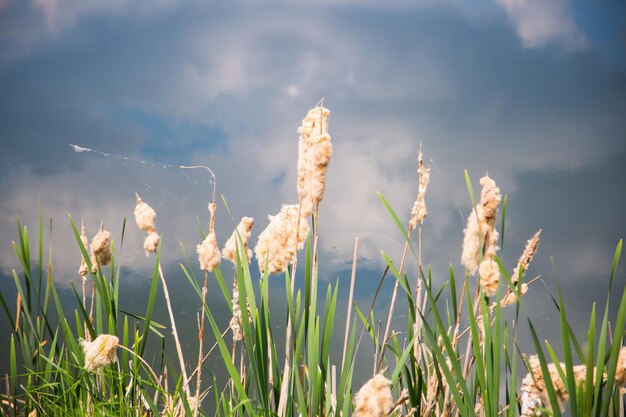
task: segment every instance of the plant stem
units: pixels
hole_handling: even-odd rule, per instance
[[[355,239],[352,268],[350,286],[348,302],[347,310],[346,321],[343,350],[341,366],[341,370],[344,370],[345,359],[350,329],[352,309],[352,305],[354,292],[354,288],[356,275],[356,269],[358,253],[359,242],[359,238],[357,236]]]
[[[181,369],[183,380],[182,386],[184,387],[185,393],[188,398],[190,394],[188,385],[189,381],[186,371],[184,359],[177,331],[174,317],[168,290],[167,285],[165,280],[160,262],[158,266],[159,270],[159,274],[163,285],[164,293],[165,298],[169,316],[172,327],[172,331],[174,338],[178,357]]]
[[[382,341],[382,346],[380,355],[377,367],[377,370],[380,371],[382,364],[386,347],[387,338],[388,338],[396,300],[399,286],[398,280],[396,280],[394,287],[393,293],[385,329],[384,335]],[[398,270],[398,274],[401,275],[403,271],[404,265],[406,258],[408,247],[408,242],[405,242],[402,256],[400,266]],[[408,229],[407,236],[410,240],[411,228]]]
[[[197,374],[196,384],[195,401],[196,406],[193,411],[195,417],[197,417],[199,413],[200,403],[200,392],[201,380],[203,357],[203,338],[205,319],[205,306],[209,272],[205,270],[205,277],[204,284],[202,290],[202,299],[201,312],[200,327],[198,335],[199,343],[198,355]]]

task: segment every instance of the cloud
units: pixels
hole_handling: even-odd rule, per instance
[[[130,171],[118,162],[107,168],[58,151],[66,146],[42,140],[35,147],[25,143],[19,129],[136,158],[211,166],[218,178],[218,193],[225,194],[236,221],[243,215],[256,217],[253,241],[282,203],[296,203],[297,128],[308,109],[324,95],[331,110],[330,132],[335,147],[320,222],[324,262],[339,269],[352,259],[353,237],[360,236],[362,264],[379,267],[381,248],[397,259],[403,241],[375,193],[380,190],[405,222],[417,192],[416,153],[421,140],[426,157],[436,161],[426,199],[430,214],[425,224],[424,236],[426,261],[444,270],[459,258],[463,219],[470,208],[462,172],[467,167],[475,183],[488,170],[504,191],[511,194],[523,188],[518,172],[558,169],[570,174],[613,152],[625,133],[621,115],[624,74],[605,74],[587,62],[587,54],[568,54],[554,59],[549,50],[526,54],[504,24],[476,25],[454,11],[388,12],[382,16],[374,10],[342,11],[333,9],[261,11],[253,16],[235,8],[208,15],[193,7],[135,25],[120,25],[116,19],[104,20],[95,32],[84,26],[75,30],[85,44],[59,42],[60,48],[0,72],[0,83],[7,94],[0,107],[11,130],[9,148],[21,156],[5,158],[2,168],[4,203],[0,230],[13,237],[15,212],[20,210],[32,226],[37,217],[37,193],[41,194],[44,209],[67,232],[66,214],[87,218],[91,230],[103,217],[114,231],[132,211],[134,187],[157,210],[159,229],[171,245],[170,261],[180,254],[176,243],[182,239],[192,256],[196,236],[195,217],[206,224],[208,191],[179,181],[177,176],[131,172],[127,182],[119,176]],[[141,234],[126,242],[124,265],[151,268],[141,249]],[[79,253],[55,253],[55,258],[74,278]],[[220,244],[230,233],[230,220],[219,205],[217,226]],[[522,243],[535,231],[534,226],[515,237]],[[60,247],[74,247],[73,237],[66,233]],[[510,212],[526,210],[530,200],[521,200]],[[30,171],[13,169],[26,162]],[[98,183],[97,193],[83,193]],[[182,200],[195,201],[191,210]],[[577,194],[570,193],[562,199],[576,199]]]
[[[569,49],[580,49],[587,46],[586,36],[580,31],[575,22],[566,0],[494,0],[505,10],[515,29],[518,36],[526,48],[540,47],[552,43],[557,43]]]
[[[88,0],[76,2],[71,0],[28,0],[22,1],[0,0],[0,57],[0,62],[5,64],[14,62],[29,56],[44,45],[52,45],[65,37],[66,33],[87,21],[104,17],[121,16],[130,16],[136,18],[151,17],[173,9],[176,4],[176,0],[140,0],[136,1],[122,0],[99,1],[95,0]]]

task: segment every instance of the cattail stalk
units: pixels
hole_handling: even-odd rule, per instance
[[[195,397],[196,405],[193,411],[194,417],[198,417],[200,406],[200,392],[203,357],[203,339],[205,320],[205,312],[206,298],[208,283],[208,276],[209,272],[219,265],[220,261],[219,251],[215,237],[214,222],[216,208],[215,199],[215,192],[212,197],[212,202],[207,206],[210,213],[209,233],[203,244],[198,246],[198,252],[200,256],[201,268],[205,270],[205,277],[202,289],[201,322],[199,328],[198,337],[199,341],[198,358],[197,368],[196,391]],[[205,242],[209,239],[212,246],[212,251],[208,251],[209,253],[217,251],[217,260],[211,259],[203,264],[203,258],[201,248],[206,249]]]
[[[382,367],[382,365],[389,335],[396,300],[399,288],[398,280],[396,280],[393,291],[392,296],[390,307],[388,313],[387,320],[382,341],[382,346],[376,369],[378,372]],[[408,242],[405,242],[404,244],[402,256],[400,265],[398,270],[398,274],[401,275],[403,271],[404,266],[408,249]],[[407,236],[410,240],[411,229],[410,227],[407,233]]]
[[[160,261],[158,267],[160,277],[163,287],[166,304],[174,338],[175,344],[180,366],[183,379],[182,382],[182,386],[184,387],[187,397],[189,397],[189,390],[188,385],[189,381],[186,370],[185,363],[180,343],[175,320],[172,307],[168,289],[167,285],[162,269]]]
[[[423,305],[421,305],[423,284],[422,255],[422,229],[423,223],[428,213],[425,204],[425,194],[429,183],[431,166],[425,167],[420,143],[418,155],[418,173],[419,179],[418,194],[413,208],[410,222],[410,226],[414,229],[417,225],[418,237],[418,248],[417,252],[418,262],[418,273],[416,285],[415,310],[415,317],[416,321],[414,329],[415,334],[421,333],[422,321],[421,315],[419,310],[420,306],[424,311],[427,299],[424,295]],[[415,358],[419,362],[421,358],[421,352],[419,340],[415,336],[413,349]]]
[[[359,237],[355,238],[352,268],[348,302],[346,318],[346,322],[344,338],[343,352],[342,357],[341,368],[343,371],[344,367],[346,354],[350,330],[353,298],[356,275],[356,270],[358,254],[359,242]]]
[[[82,287],[82,299],[83,307],[87,312],[86,293],[86,275],[90,272],[84,255],[81,255],[81,263],[79,269],[79,275],[81,275]],[[80,238],[86,251],[89,251],[89,244],[84,223],[84,221],[81,221],[81,234]],[[87,325],[85,322],[84,327],[84,333],[87,341],[91,341],[91,336],[87,329]]]

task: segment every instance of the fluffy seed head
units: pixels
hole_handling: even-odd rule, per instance
[[[354,417],[384,417],[388,416],[393,406],[393,400],[391,392],[391,382],[381,374],[378,374],[360,388],[353,400],[354,408]]]
[[[505,295],[500,301],[501,307],[505,307],[514,303],[517,301],[517,297],[515,293],[515,292],[509,290]],[[528,284],[524,283],[522,283],[519,289],[520,291],[520,295],[523,295],[527,293],[528,289]]]
[[[254,219],[250,217],[243,217],[230,237],[222,250],[222,257],[228,260],[234,264],[237,262],[237,247],[238,243],[243,243],[243,244],[247,257],[249,263],[252,257],[252,252],[248,247],[248,241],[251,235]],[[239,235],[241,240],[237,239]]]
[[[497,209],[501,200],[500,191],[493,180],[490,177],[486,176],[479,181],[482,186],[480,201],[468,216],[466,228],[464,232],[464,237],[461,261],[471,275],[478,271],[480,256],[481,252],[484,259],[493,259],[497,249],[497,242],[499,234],[495,228]]]
[[[136,192],[136,206],[134,210],[134,214],[137,226],[142,230],[147,233],[151,233],[156,231],[155,226],[156,212],[148,204],[144,202]]]
[[[209,272],[213,271],[213,269],[219,265],[221,261],[221,257],[216,238],[215,232],[211,231],[206,237],[201,244],[197,244],[196,248],[199,258],[200,268]]]
[[[328,118],[331,111],[321,106],[317,106],[309,110],[298,130],[299,134],[298,161],[298,171],[297,188],[299,197],[302,203],[302,215],[305,217],[310,215],[314,207],[322,200],[325,188],[325,175],[331,159],[332,151],[331,139],[327,132],[328,128]]]
[[[484,292],[486,296],[491,297],[495,295],[498,289],[500,273],[498,264],[494,260],[490,259],[487,259],[480,263],[479,270],[479,283]]]
[[[422,152],[420,148],[418,155],[418,164],[419,166],[417,171],[419,176],[418,195],[411,212],[410,226],[414,229],[418,224],[422,224],[428,213],[425,204],[425,195],[430,176],[430,166],[426,167],[424,165]]]
[[[85,367],[87,371],[92,372],[117,361],[116,347],[119,345],[119,340],[117,336],[106,334],[101,334],[92,342],[80,339],[79,341],[83,349],[85,356]]]
[[[79,273],[85,280],[85,278],[89,271],[86,261],[85,257],[81,254],[81,263],[79,269]],[[82,222],[81,227],[81,235],[80,237],[83,244],[86,250],[89,250],[89,245],[88,240],[85,229],[84,222]]]
[[[522,409],[520,417],[532,417],[542,415],[538,408],[551,408],[545,381],[537,355],[531,355],[528,360],[531,369],[522,382],[521,391],[521,403]],[[565,384],[561,378],[556,364],[550,362],[547,367],[550,380],[554,388],[560,410],[563,411],[568,400],[569,396]],[[574,379],[577,385],[585,381],[586,373],[586,365],[573,366],[573,373]],[[564,371],[566,371],[565,363],[560,363],[559,366]]]
[[[98,261],[101,267],[107,265],[111,262],[112,256],[110,249],[110,232],[104,229],[104,224],[102,221],[100,230],[94,237],[91,242],[91,252],[92,272],[96,274],[98,267]]]
[[[280,212],[275,216],[268,216],[270,222],[264,231],[259,235],[255,250],[261,274],[265,273],[266,258],[268,263],[268,275],[284,272],[290,263],[294,261],[298,250],[302,249],[307,236],[309,232],[309,225],[304,217],[298,217],[298,205],[283,205]]]
[[[231,319],[229,325],[232,333],[233,341],[238,341],[242,340],[241,323],[242,317],[241,310],[239,302],[239,293],[238,288],[237,277],[235,277],[233,283],[232,306],[233,317]]]
[[[532,260],[538,246],[539,242],[539,238],[542,230],[540,228],[527,243],[525,248],[521,256],[518,261],[517,265],[513,271],[511,278],[513,284],[517,284],[519,279],[527,270],[529,265]]]
[[[144,249],[146,253],[146,255],[149,255],[149,253],[156,253],[157,248],[160,240],[160,237],[158,233],[154,232],[149,232],[151,233],[148,233],[144,241]]]

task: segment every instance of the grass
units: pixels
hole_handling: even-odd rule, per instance
[[[431,268],[422,266],[421,222],[416,246],[412,240],[410,226],[406,228],[382,194],[381,201],[405,242],[404,251],[398,266],[389,254],[382,254],[386,267],[381,273],[381,284],[388,276],[396,282],[388,317],[375,318],[376,293],[368,306],[357,306],[352,299],[357,274],[358,240],[355,245],[348,313],[338,311],[338,283],[322,286],[318,279],[317,250],[317,206],[311,218],[313,225],[296,278],[296,262],[283,274],[287,316],[272,314],[268,277],[251,270],[241,239],[233,277],[239,288],[242,340],[233,340],[229,328],[221,328],[212,307],[206,303],[207,284],[218,286],[229,310],[234,311],[229,281],[218,267],[201,277],[184,247],[180,272],[195,291],[201,316],[198,325],[199,348],[197,361],[184,358],[179,346],[175,365],[161,348],[160,356],[146,355],[147,345],[163,346],[176,322],[172,312],[168,326],[152,320],[161,287],[167,306],[171,307],[157,249],[145,311],[140,317],[119,310],[121,267],[115,263],[117,247],[112,246],[113,258],[109,266],[96,265],[86,279],[94,287],[93,297],[84,297],[74,288],[75,306],[62,305],[52,274],[52,256],[43,260],[43,223],[40,215],[35,240],[17,218],[17,240],[13,245],[20,272],[13,270],[17,308],[14,312],[4,294],[0,294],[0,303],[13,332],[1,340],[9,346],[8,373],[4,379],[0,416],[70,415],[87,416],[133,415],[280,416],[348,416],[353,414],[353,400],[359,388],[352,383],[356,368],[372,364],[357,362],[360,346],[370,343],[376,353],[374,368],[388,377],[393,404],[381,414],[363,409],[355,413],[365,417],[391,414],[395,416],[524,416],[524,390],[542,385],[539,411],[547,415],[596,416],[624,416],[622,386],[626,379],[621,350],[626,322],[626,290],[622,293],[616,317],[609,317],[610,296],[601,310],[593,304],[585,340],[576,339],[560,289],[552,297],[558,316],[560,347],[539,339],[532,324],[528,322],[535,350],[525,355],[517,350],[519,303],[523,301],[524,270],[513,276],[497,255],[493,256],[504,284],[490,298],[466,271],[459,275],[450,264],[447,279],[432,276]],[[91,340],[104,333],[119,337],[118,360],[94,372],[86,371],[80,339]],[[408,308],[407,326],[399,331],[390,328],[396,295],[405,298]],[[201,380],[205,363],[218,361],[228,373],[225,379]],[[414,256],[419,265],[419,276],[409,277],[404,270],[405,257]],[[78,248],[92,270],[92,262],[77,228],[70,217]],[[614,287],[622,244],[618,242],[609,279],[610,292]],[[475,212],[477,205],[469,175],[465,176]],[[513,294],[517,301],[506,307],[497,301]],[[278,322],[288,332],[283,339],[274,333]],[[345,332],[339,337],[333,336],[337,326],[345,322]],[[583,378],[574,376],[577,365],[585,365]],[[210,408],[194,406],[206,398],[212,399]],[[503,232],[507,198],[500,209]],[[209,347],[202,344],[207,335],[216,342]],[[340,361],[335,364],[333,352],[342,352]],[[286,346],[277,347],[276,340],[285,340]],[[502,310],[511,308],[515,313],[511,317]],[[124,244],[124,223],[119,248]],[[533,354],[539,365],[532,369]]]

